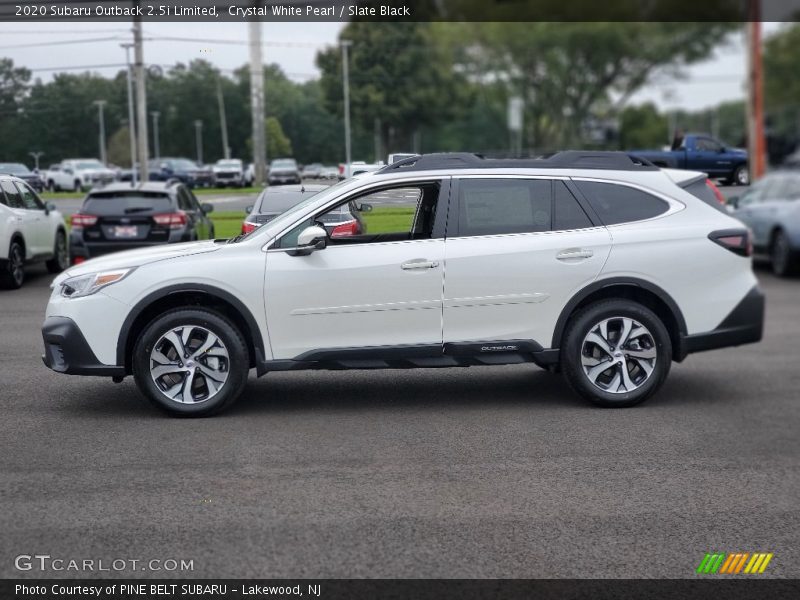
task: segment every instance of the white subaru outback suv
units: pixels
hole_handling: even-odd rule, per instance
[[[750,232],[738,221],[683,189],[705,174],[662,170],[624,154],[569,151],[534,160],[488,160],[472,154],[422,155],[397,162],[370,176],[347,180],[314,195],[246,236],[124,252],[88,261],[56,277],[43,328],[45,365],[61,373],[108,376],[117,381],[132,373],[141,391],[158,406],[177,415],[207,415],[229,404],[241,394],[251,368],[260,376],[271,371],[309,369],[446,367],[531,363],[562,372],[572,389],[596,404],[611,407],[631,406],[653,394],[664,382],[672,361],[682,361],[689,353],[759,341],[762,336],[764,301],[751,268]],[[326,214],[351,201],[364,213],[367,228],[364,234],[331,238],[324,227]]]
[[[15,289],[22,286],[25,276],[24,265],[45,260],[48,270],[52,273],[59,273],[68,266],[68,253],[66,229],[62,215],[50,204],[43,203],[29,185],[17,177],[0,174],[0,286]]]

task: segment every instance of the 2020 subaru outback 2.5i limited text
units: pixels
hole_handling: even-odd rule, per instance
[[[163,246],[98,258],[68,270],[55,279],[43,329],[46,365],[58,372],[121,378],[132,373],[142,392],[159,407],[178,415],[205,415],[221,409],[240,396],[252,367],[259,374],[290,369],[444,367],[532,362],[562,372],[572,389],[596,404],[611,407],[633,406],[657,391],[674,361],[682,361],[689,353],[761,340],[764,302],[751,268],[749,231],[738,221],[683,189],[701,173],[658,169],[622,153],[570,152],[532,160],[493,160],[467,154],[424,155],[397,162],[372,175],[346,180],[305,200],[243,237]],[[325,214],[353,201],[372,205],[366,234],[331,239],[324,226]]]

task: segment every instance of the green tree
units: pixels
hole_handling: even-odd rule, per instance
[[[557,148],[579,141],[580,128],[596,106],[615,100],[619,105],[656,75],[676,75],[681,66],[706,58],[736,25],[728,23],[610,22],[530,23],[491,23],[441,24],[442,29],[449,30],[448,39],[462,47],[457,57],[461,69],[473,77],[500,81],[505,85],[508,95],[520,95],[525,100],[527,144],[543,148]]]
[[[270,159],[292,156],[292,145],[290,139],[285,135],[280,123],[276,117],[267,117],[265,120],[265,131],[267,143],[267,154]]]
[[[126,168],[131,166],[130,154],[130,134],[128,126],[124,126],[116,130],[109,139],[107,145],[107,156],[108,162]]]
[[[382,153],[411,150],[414,136],[423,128],[452,117],[452,109],[462,88],[459,83],[462,77],[453,71],[449,56],[435,40],[432,27],[427,23],[402,23],[352,22],[341,31],[340,38],[351,42],[349,65],[351,89],[351,120],[354,132],[354,159],[374,156],[373,138],[377,127]],[[341,51],[338,47],[331,47],[317,54],[317,64],[322,73],[321,83],[328,109],[338,115],[343,115]]]
[[[658,147],[668,142],[668,119],[658,111],[654,104],[647,103],[642,105],[626,107],[620,114],[620,148],[625,149],[641,149]]]

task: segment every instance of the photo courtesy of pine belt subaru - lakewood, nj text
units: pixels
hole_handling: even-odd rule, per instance
[[[204,416],[227,406],[243,392],[250,368],[262,375],[271,371],[301,369],[448,367],[529,363],[560,371],[576,393],[603,407],[634,406],[660,389],[672,364],[694,352],[760,341],[765,303],[751,267],[750,231],[713,201],[704,201],[688,191],[696,182],[704,190],[706,174],[658,168],[625,153],[565,151],[539,159],[487,159],[471,154],[434,154],[408,158],[314,194],[248,234],[231,239],[166,245],[102,256],[71,268],[55,278],[43,328],[46,365],[57,372],[122,378],[131,373],[144,395],[171,414]],[[325,228],[325,215],[347,204],[370,207],[370,220],[385,216],[382,228],[369,223],[365,232],[334,238]],[[381,200],[394,197],[403,201],[381,207]]]

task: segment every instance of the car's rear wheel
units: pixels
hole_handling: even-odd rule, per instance
[[[774,273],[780,277],[784,277],[794,275],[800,270],[800,261],[796,259],[795,255],[790,245],[788,237],[783,231],[777,231],[774,235],[770,250],[771,265]]]
[[[671,366],[672,348],[669,335],[663,323],[650,309],[633,301],[622,299],[611,299],[597,302],[583,309],[570,320],[564,338],[560,354],[561,368],[570,386],[587,400],[602,407],[628,407],[640,403],[657,391],[663,383]]]
[[[15,240],[10,243],[8,258],[4,263],[0,275],[0,282],[4,287],[12,289],[18,289],[22,286],[24,279],[24,264],[25,258],[24,249],[22,245],[19,241]]]
[[[46,262],[46,267],[50,273],[58,273],[66,269],[69,265],[69,255],[67,246],[66,235],[63,230],[59,230],[56,235],[53,258]]]
[[[234,324],[220,314],[203,309],[178,309],[166,313],[149,324],[136,342],[133,355],[133,372],[138,387],[156,406],[176,416],[205,416],[217,412],[237,399],[246,384],[249,367],[249,353],[241,333]]]
[[[741,165],[734,170],[732,181],[737,185],[749,185],[750,181],[749,176],[749,170],[747,165]]]

